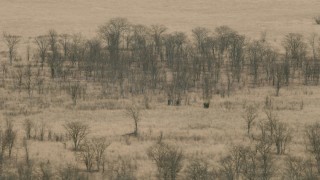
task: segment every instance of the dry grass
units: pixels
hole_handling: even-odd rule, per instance
[[[246,135],[246,125],[241,116],[247,104],[256,104],[259,109],[257,122],[267,118],[262,110],[266,96],[271,96],[273,103],[273,107],[280,120],[289,124],[293,131],[293,140],[286,153],[301,156],[306,156],[304,131],[305,125],[316,122],[320,116],[320,87],[284,87],[281,91],[279,97],[274,97],[274,89],[265,87],[252,89],[244,88],[225,98],[215,95],[209,109],[202,109],[202,101],[196,93],[189,93],[190,105],[177,107],[173,106],[166,106],[166,100],[164,96],[160,95],[150,98],[151,109],[143,111],[139,126],[140,136],[136,138],[122,136],[133,131],[133,121],[125,115],[125,108],[133,101],[143,104],[143,97],[129,98],[120,100],[112,99],[102,99],[96,95],[98,91],[95,86],[89,86],[87,98],[79,100],[74,108],[70,97],[65,94],[51,93],[49,87],[46,91],[51,95],[41,95],[30,100],[25,92],[20,93],[6,89],[0,88],[0,119],[14,118],[15,126],[18,131],[19,140],[13,153],[20,158],[24,155],[21,139],[24,137],[23,124],[26,118],[30,119],[35,122],[45,122],[47,126],[46,133],[51,132],[58,136],[65,136],[63,125],[68,121],[79,120],[90,124],[90,132],[89,137],[107,137],[111,144],[107,149],[107,160],[112,161],[120,156],[134,160],[138,167],[137,174],[138,179],[151,179],[155,177],[155,168],[147,156],[146,150],[156,141],[162,132],[164,141],[172,143],[181,148],[188,159],[195,157],[207,159],[211,167],[215,166],[220,159],[226,154],[229,147],[234,144],[243,144],[248,142]],[[25,38],[23,44],[19,47],[19,51],[24,51],[24,46],[30,41],[29,37],[47,33],[48,29],[53,28],[59,32],[68,33],[82,32],[86,37],[91,37],[96,35],[97,26],[116,16],[128,17],[131,22],[149,25],[156,23],[168,26],[170,30],[190,32],[193,27],[204,26],[213,29],[221,25],[228,25],[241,33],[257,39],[263,31],[267,31],[267,38],[279,46],[284,35],[292,31],[301,33],[307,37],[314,32],[319,31],[320,26],[315,26],[312,18],[318,11],[315,7],[319,6],[320,2],[316,0],[305,1],[295,0],[290,1],[246,0],[241,1],[205,0],[198,1],[184,0],[179,0],[172,2],[167,0],[161,1],[141,0],[137,1],[111,0],[76,1],[70,0],[63,1],[55,0],[42,1],[38,0],[24,1],[20,0],[12,1],[2,0],[0,8],[0,29],[15,34],[21,35]],[[85,169],[71,150],[73,145],[66,139],[58,142],[54,140],[41,142],[34,140],[29,140],[30,158],[38,162],[45,162],[49,160],[55,167],[65,166],[67,162],[78,165],[80,169]],[[1,58],[5,54],[0,50]],[[1,41],[0,48],[4,46]]]
[[[262,110],[265,98],[268,94],[272,99],[275,107],[280,106],[285,108],[273,110],[277,113],[280,120],[289,124],[294,129],[293,133],[294,139],[292,143],[287,149],[289,154],[300,155],[305,156],[305,142],[304,129],[306,124],[316,122],[320,114],[318,110],[320,95],[319,87],[295,87],[293,88],[283,89],[280,97],[273,97],[274,89],[269,88],[245,89],[228,98],[222,98],[218,96],[214,96],[213,101],[213,106],[208,109],[203,109],[200,102],[195,102],[188,106],[174,107],[169,107],[164,104],[157,104],[156,108],[143,111],[142,118],[139,126],[140,132],[140,137],[136,138],[132,137],[123,137],[122,135],[132,132],[133,124],[132,120],[125,115],[125,107],[113,110],[107,109],[97,109],[93,111],[83,110],[77,108],[71,109],[66,109],[71,100],[65,99],[60,107],[52,107],[45,109],[38,113],[27,115],[29,119],[39,122],[44,121],[47,125],[48,129],[57,134],[65,134],[63,127],[66,121],[79,120],[90,124],[90,137],[107,137],[112,143],[107,149],[107,158],[113,159],[119,156],[123,156],[128,157],[135,161],[139,166],[137,173],[138,177],[144,178],[155,175],[154,169],[150,161],[147,156],[146,151],[158,138],[161,131],[163,134],[163,140],[167,142],[172,143],[183,149],[185,155],[189,158],[196,157],[208,159],[211,165],[216,163],[226,154],[227,150],[231,145],[247,143],[246,133],[246,125],[241,116],[244,110],[244,104],[256,103],[260,109],[257,121],[267,119]],[[70,162],[77,163],[82,170],[86,168],[81,164],[73,154],[71,141],[56,142],[52,141],[47,141],[43,142],[31,140],[29,145],[30,149],[30,158],[38,162],[44,162],[48,160],[57,167],[64,165],[66,159]],[[21,140],[24,134],[22,128],[25,116],[22,114],[15,116],[15,127],[19,130],[18,135]],[[291,108],[293,102],[299,102],[302,98],[304,102],[304,109]],[[79,108],[84,104],[94,104],[95,99],[85,101],[79,101]],[[227,110],[220,105],[225,102],[232,104],[232,110]],[[17,149],[18,154],[23,153],[23,149]],[[16,100],[13,98],[9,98],[9,102]]]

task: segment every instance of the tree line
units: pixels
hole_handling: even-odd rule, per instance
[[[291,84],[318,85],[320,77],[319,54],[319,40],[316,35],[312,35],[307,42],[301,34],[289,33],[282,40],[282,46],[283,52],[273,48],[264,36],[256,40],[250,40],[227,26],[220,26],[213,31],[203,27],[197,27],[192,30],[192,36],[188,37],[185,32],[169,32],[164,25],[155,25],[147,26],[130,23],[126,18],[115,18],[98,27],[97,37],[88,40],[80,34],[58,34],[55,30],[51,30],[46,34],[33,38],[33,54],[32,59],[40,75],[44,68],[49,72],[51,79],[81,81],[100,82],[102,94],[116,94],[120,97],[125,97],[130,94],[135,95],[144,94],[148,92],[156,93],[158,92],[167,94],[169,105],[180,105],[183,98],[190,92],[202,92],[205,107],[208,107],[213,94],[228,95],[237,89],[246,86],[256,87],[261,86],[273,86],[275,90],[275,95],[279,95],[280,88]],[[17,58],[17,47],[21,40],[20,36],[4,33],[3,38],[8,48],[8,58],[11,65]],[[76,98],[76,84],[71,93],[72,97]],[[30,58],[30,46],[28,46],[27,53],[28,61]]]

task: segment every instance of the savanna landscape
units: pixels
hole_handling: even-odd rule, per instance
[[[120,0],[28,0],[0,0],[0,179],[37,180],[85,180],[89,179],[126,180],[204,180],[223,179],[230,180],[282,179],[289,180],[320,180],[320,23],[319,1],[285,0],[198,0],[155,1],[147,0],[128,1]]]

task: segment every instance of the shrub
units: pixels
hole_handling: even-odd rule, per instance
[[[283,174],[283,178],[282,179],[294,180],[305,179],[317,179],[317,175],[315,173],[313,169],[313,165],[312,165],[310,160],[305,160],[300,157],[288,156],[285,161],[286,165],[286,168]]]
[[[306,130],[306,134],[309,141],[308,148],[308,149],[313,155],[317,163],[317,167],[319,174],[320,172],[320,123],[314,123],[316,124],[309,125]]]
[[[250,162],[249,155],[253,155],[253,150],[251,154],[251,151],[249,147],[241,146],[233,146],[226,157],[222,158],[220,162],[221,167],[220,172],[223,179],[239,179],[242,174],[246,177],[248,177],[248,179],[253,178],[256,176],[256,172],[257,170],[252,168],[256,168],[256,166],[251,166],[253,162]],[[256,162],[256,158],[254,155],[253,161],[254,163]]]
[[[190,164],[186,167],[186,179],[189,180],[209,180],[214,178],[210,172],[208,168],[208,162],[204,160],[203,160],[196,159],[192,160]]]
[[[158,170],[158,175],[160,179],[166,179],[175,180],[182,167],[183,154],[181,150],[175,147],[165,143],[161,142],[151,146],[148,150],[148,156],[151,160],[155,162]]]
[[[135,180],[137,179],[135,175],[135,174],[137,170],[137,165],[134,163],[128,158],[119,156],[117,160],[116,161],[112,161],[108,163],[108,167],[107,172],[103,175],[105,175],[109,178],[106,179],[113,180]]]

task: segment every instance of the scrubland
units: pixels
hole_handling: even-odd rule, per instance
[[[239,180],[246,179],[319,179],[320,167],[320,89],[320,38],[317,33],[320,27],[317,23],[317,1],[227,1],[156,1],[142,0],[137,2],[113,1],[59,1],[55,0],[41,1],[17,1],[1,1],[0,12],[0,28],[3,32],[0,45],[0,179],[115,179],[119,180],[140,179],[190,179],[194,180],[221,179]]]

